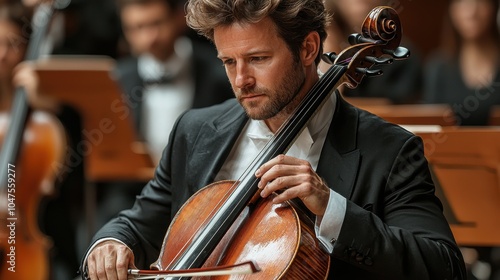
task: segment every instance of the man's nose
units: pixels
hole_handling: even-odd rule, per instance
[[[239,88],[247,88],[255,83],[255,80],[253,76],[247,66],[243,65],[239,65],[237,68],[237,71],[235,79],[235,86]]]

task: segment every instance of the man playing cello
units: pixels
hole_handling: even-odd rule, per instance
[[[278,131],[319,78],[317,68],[326,34],[325,29],[328,19],[321,0],[257,0],[251,1],[229,0],[190,0],[187,6],[187,18],[189,25],[213,41],[237,98],[216,106],[186,112],[177,121],[154,177],[145,187],[132,209],[122,212],[97,233],[83,263],[84,274],[92,279],[127,279],[127,269],[133,267],[146,268],[157,259],[163,238],[172,219],[185,201],[201,188],[214,181],[238,178],[270,137]],[[465,270],[462,257],[442,212],[442,207],[436,196],[420,139],[407,131],[349,104],[337,92],[328,98],[287,152],[266,162],[255,173],[263,199],[274,193],[273,204],[299,198],[315,218],[316,236],[331,257],[329,278],[342,279],[465,279]]]

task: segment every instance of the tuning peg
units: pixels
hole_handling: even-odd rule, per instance
[[[400,60],[401,59],[405,59],[409,57],[410,56],[410,52],[407,48],[401,47],[399,47],[395,50],[384,50],[384,53],[388,54],[395,58],[396,59]]]
[[[356,68],[356,70],[357,72],[367,76],[370,77],[379,76],[383,74],[383,71],[379,69],[373,69],[373,70],[366,68]]]
[[[359,33],[355,33],[348,36],[348,40],[351,45],[355,45],[363,43],[369,43],[376,44],[381,43],[381,41],[375,40],[368,38],[364,37],[360,34]]]
[[[394,60],[390,57],[381,57],[377,58],[377,57],[376,57],[369,56],[365,57],[365,60],[373,64],[377,65],[388,64],[392,64]]]
[[[334,52],[329,52],[327,53],[323,53],[321,57],[323,61],[329,64],[333,64],[337,57],[337,54]]]

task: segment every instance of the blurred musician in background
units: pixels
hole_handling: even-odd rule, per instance
[[[31,25],[32,9],[26,7],[19,1],[5,1],[0,4],[0,106],[2,113],[9,114],[14,97],[15,89],[22,86],[28,95],[30,106],[37,110],[43,110],[56,115],[60,120],[67,119],[68,114],[71,114],[67,107],[61,106],[53,100],[38,97],[38,78],[28,62],[23,62],[32,31]],[[51,274],[50,278],[56,280],[70,279],[76,275],[78,265],[75,247],[75,231],[78,209],[81,209],[76,202],[82,197],[74,188],[81,184],[82,176],[67,176],[71,174],[57,174],[57,181],[55,182],[53,195],[49,197],[43,196],[38,211],[41,231],[49,236],[53,243],[50,254]],[[71,127],[76,128],[79,134],[78,123],[72,122]],[[79,168],[75,168],[73,175],[78,175]],[[74,139],[69,135],[68,141],[73,143]]]
[[[216,104],[233,97],[231,89],[223,68],[217,59],[214,46],[207,41],[199,38],[187,27],[184,10],[185,0],[117,0],[124,36],[129,46],[130,56],[120,59],[116,68],[115,75],[124,92],[127,102],[130,106],[140,138],[147,143],[153,158],[157,163],[167,142],[170,131],[177,117],[184,111],[190,108],[198,108]]]
[[[499,0],[450,0],[448,11],[442,35],[442,44],[441,49],[436,51],[429,59],[425,70],[425,86],[423,102],[428,103],[438,103],[449,104],[454,112],[458,125],[488,125],[492,105],[500,105],[500,38],[498,18]]]

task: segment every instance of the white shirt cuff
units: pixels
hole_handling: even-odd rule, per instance
[[[333,251],[335,241],[337,240],[343,223],[346,211],[346,200],[344,197],[332,190],[330,190],[330,194],[328,203],[327,208],[323,217],[316,217],[315,232],[316,235],[321,244],[322,244],[328,253],[332,253]]]

